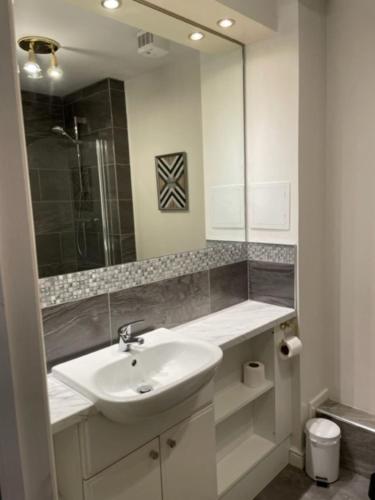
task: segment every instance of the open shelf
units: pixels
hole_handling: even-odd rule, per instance
[[[251,388],[246,386],[240,382],[233,384],[218,392],[215,396],[214,402],[215,414],[215,420],[216,426],[238,411],[270,390],[274,387],[274,382],[266,380],[262,385],[256,388]]]
[[[233,449],[219,461],[217,465],[218,481],[218,489],[219,497],[223,495],[236,483],[241,479],[277,446],[272,442],[254,433],[248,438]]]

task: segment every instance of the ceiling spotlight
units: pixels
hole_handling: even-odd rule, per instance
[[[203,39],[205,35],[201,32],[197,31],[198,32],[194,32],[189,35],[189,39],[193,41],[199,41]]]
[[[235,23],[235,20],[228,18],[225,18],[221,19],[217,22],[218,26],[225,29],[228,28],[232,27]]]
[[[102,0],[101,4],[103,8],[110,10],[114,10],[120,7],[121,3],[120,0]]]
[[[56,80],[61,78],[63,74],[63,72],[61,68],[58,64],[56,55],[53,47],[51,47],[51,64],[47,71],[48,76]]]
[[[30,77],[35,77],[33,76],[41,73],[41,69],[39,65],[36,60],[35,54],[34,47],[33,43],[30,43],[28,51],[28,59],[26,63],[24,64],[23,69],[27,72]]]
[[[43,74],[41,70],[40,72],[34,73],[29,73],[27,76],[28,78],[36,80],[41,79],[43,78]]]

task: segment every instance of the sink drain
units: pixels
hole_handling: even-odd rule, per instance
[[[154,388],[150,385],[145,384],[147,385],[142,385],[137,388],[137,392],[140,394],[145,394],[152,391],[153,389]]]

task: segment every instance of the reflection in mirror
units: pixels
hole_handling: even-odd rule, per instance
[[[17,38],[42,34],[54,41],[29,39],[18,45],[18,55],[39,270],[40,277],[55,275],[123,263],[206,247],[211,240],[245,241],[244,196],[243,65],[242,46],[207,32],[202,40],[194,42],[188,37],[194,27],[130,0],[110,15],[98,4],[81,0],[66,2],[59,0],[18,0],[15,6]]]

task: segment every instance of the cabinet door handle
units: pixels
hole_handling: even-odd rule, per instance
[[[172,447],[172,449],[176,447],[176,443],[177,444],[175,440],[171,439],[169,439],[167,440],[167,444],[171,449]]]
[[[149,454],[150,458],[153,460],[157,460],[159,457],[159,453],[157,451],[153,450],[151,450]]]

